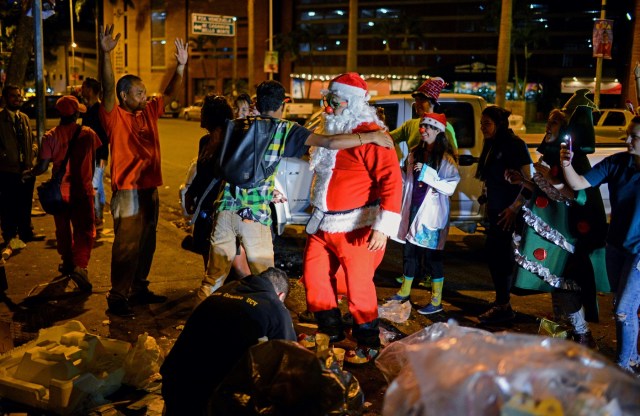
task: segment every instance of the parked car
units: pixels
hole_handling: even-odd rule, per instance
[[[201,111],[203,104],[203,100],[197,100],[193,105],[183,108],[180,112],[180,117],[186,120],[200,120],[201,116]]]
[[[634,116],[631,112],[625,109],[601,109],[593,112],[593,119],[594,127],[598,142],[607,142],[616,141],[622,138],[626,137],[626,127]]]

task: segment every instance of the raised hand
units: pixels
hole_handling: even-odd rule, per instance
[[[560,156],[560,160],[562,167],[567,167],[571,165],[571,162],[573,154],[571,150],[569,149],[565,143],[561,143]]]
[[[99,40],[100,46],[103,52],[107,53],[112,51],[116,46],[118,42],[121,35],[119,32],[114,38],[113,36],[114,28],[113,24],[105,26],[104,31],[101,25],[99,32]]]
[[[176,52],[174,55],[176,58],[179,65],[186,65],[188,58],[188,42],[184,42],[183,39],[177,38],[175,40]]]

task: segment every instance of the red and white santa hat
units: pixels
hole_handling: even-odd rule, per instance
[[[433,77],[435,78],[430,78],[423,82],[417,90],[412,93],[412,97],[423,96],[426,98],[432,99],[437,102],[441,91],[444,87],[446,85],[444,80],[439,77]]]
[[[432,113],[425,113],[421,121],[420,120],[420,125],[429,125],[434,127],[438,129],[442,132],[444,132],[446,127],[446,117],[444,114]]]
[[[334,93],[340,97],[347,99],[350,97],[357,97],[361,99],[368,100],[369,97],[368,92],[368,88],[366,82],[362,79],[358,73],[352,72],[347,72],[349,73],[342,74],[333,79],[330,83],[329,87],[329,91]]]

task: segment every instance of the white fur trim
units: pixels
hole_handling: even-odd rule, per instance
[[[401,216],[400,213],[383,210],[381,210],[374,223],[372,228],[385,234],[386,236],[393,237],[397,236],[401,220]]]
[[[368,226],[369,226],[375,223],[380,211],[380,206],[371,206],[357,209],[353,211],[343,214],[326,214],[319,228],[323,231],[330,233],[341,233],[348,232]]]
[[[333,169],[336,162],[336,156],[339,150],[332,150],[321,147],[317,147],[312,150],[310,164],[310,168],[315,171],[311,188],[311,194],[310,201],[312,205],[326,212],[328,209],[326,200],[330,181],[333,174]]]
[[[354,96],[368,99],[368,95],[367,91],[361,88],[345,84],[340,83],[332,82],[330,87],[330,91],[336,94],[342,98],[346,98],[350,96]]]
[[[442,132],[444,132],[446,127],[445,126],[445,125],[438,121],[432,118],[428,117],[424,117],[421,121],[420,124],[425,124],[430,125],[437,128],[438,129]]]

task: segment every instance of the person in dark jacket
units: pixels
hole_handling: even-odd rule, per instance
[[[251,275],[223,286],[199,304],[187,321],[183,330],[164,362],[160,370],[163,380],[162,392],[165,402],[166,416],[177,415],[205,415],[207,402],[216,388],[248,349],[259,342],[276,339],[295,341],[296,336],[290,314],[283,304],[289,290],[289,281],[284,271],[272,267],[257,275]]]
[[[31,219],[32,204],[35,181],[33,177],[22,179],[22,173],[33,168],[33,162],[38,153],[38,143],[30,128],[28,116],[20,111],[23,101],[21,89],[14,85],[7,85],[1,90],[5,108],[0,111],[0,220],[3,242],[2,247],[7,246],[13,249],[19,249],[24,247],[24,243],[44,240],[45,236],[41,234],[34,234]]]
[[[95,223],[97,228],[101,229],[103,225],[103,215],[106,198],[103,179],[104,175],[104,171],[107,165],[109,153],[109,139],[99,119],[100,97],[103,88],[97,79],[88,76],[83,82],[81,91],[82,97],[86,104],[88,110],[82,116],[82,124],[92,129],[98,136],[102,144],[96,151],[95,156],[95,168],[92,182],[94,190],[94,201]]]
[[[514,256],[511,246],[513,231],[522,206],[527,198],[522,193],[524,189],[521,185],[512,184],[505,179],[506,170],[519,172],[527,179],[531,178],[530,167],[532,161],[525,142],[514,134],[510,128],[508,118],[511,113],[507,110],[496,106],[490,106],[483,110],[481,120],[481,130],[484,137],[483,149],[478,164],[476,177],[484,182],[484,195],[489,224],[486,242],[487,261],[496,292],[496,299],[491,308],[480,316],[480,321],[486,324],[493,324],[511,321],[515,316],[510,304],[510,293],[515,263]]]

